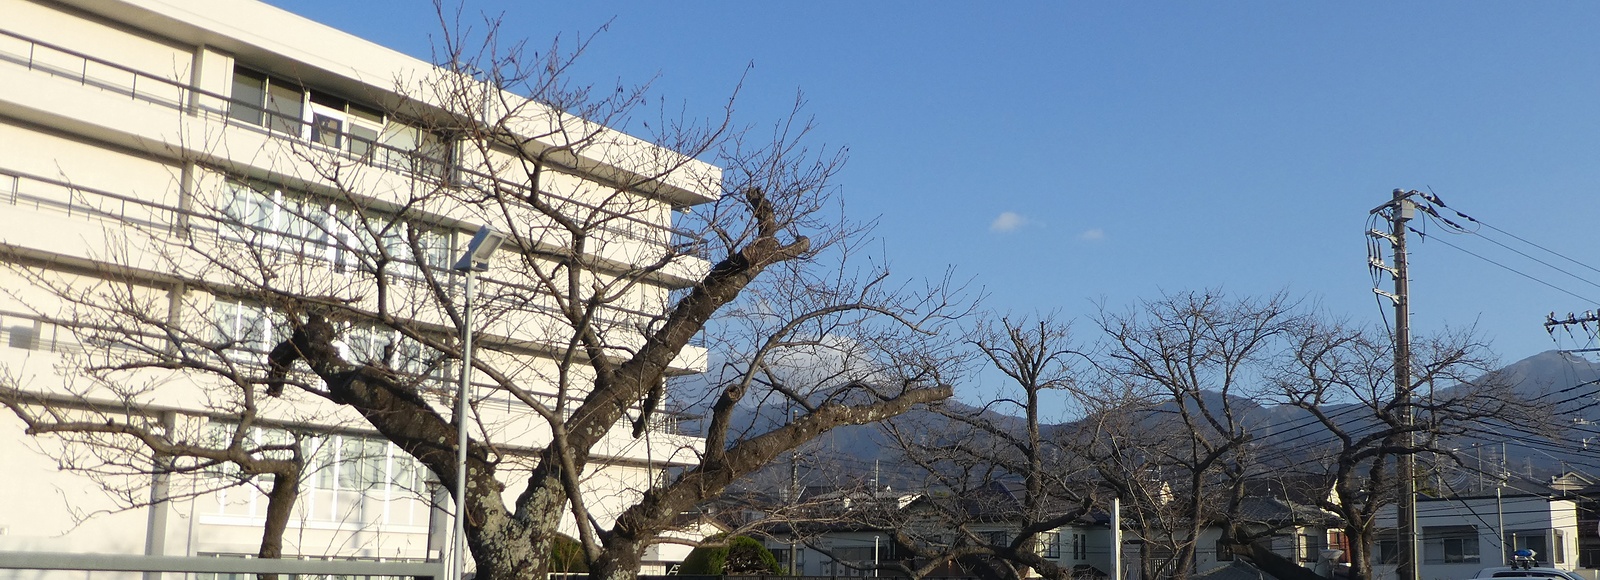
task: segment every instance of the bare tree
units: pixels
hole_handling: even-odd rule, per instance
[[[900,418],[885,426],[903,453],[903,461],[924,475],[918,499],[905,509],[865,514],[882,518],[877,527],[890,530],[898,543],[914,559],[893,565],[913,577],[921,577],[955,564],[986,578],[1022,578],[1035,574],[1058,579],[1071,577],[1072,571],[1047,554],[1060,548],[1059,530],[1084,518],[1095,505],[1099,485],[1092,477],[1092,467],[1047,430],[1077,385],[1075,366],[1088,360],[1072,340],[1069,324],[1050,316],[1015,319],[1001,317],[997,323],[981,325],[968,339],[978,360],[1007,377],[1007,384],[977,409],[948,403],[923,418]]]
[[[1396,386],[1393,343],[1385,334],[1326,320],[1310,319],[1292,332],[1294,347],[1274,375],[1275,399],[1305,411],[1313,420],[1306,429],[1321,431],[1324,444],[1297,447],[1297,471],[1328,478],[1333,488],[1320,505],[1343,518],[1353,579],[1372,579],[1372,549],[1378,538],[1374,520],[1381,507],[1393,505],[1404,482],[1397,480],[1393,462],[1403,457],[1434,453],[1458,465],[1465,465],[1448,442],[1500,424],[1547,424],[1536,417],[1537,409],[1510,391],[1511,386],[1490,372],[1495,362],[1472,332],[1450,332],[1413,339],[1410,380],[1403,389]]]
[[[55,457],[62,468],[87,474],[108,491],[121,509],[147,507],[178,499],[200,497],[238,486],[259,486],[267,501],[258,557],[275,558],[284,555],[283,540],[308,470],[307,456],[319,445],[311,434],[265,416],[259,381],[235,350],[243,346],[206,323],[193,328],[174,325],[141,296],[148,288],[109,269],[97,273],[104,283],[83,284],[81,279],[65,281],[48,267],[29,267],[32,262],[13,255],[12,270],[31,288],[47,292],[65,309],[57,313],[36,312],[39,321],[74,338],[57,372],[67,382],[52,390],[28,389],[26,369],[10,369],[0,380],[0,403],[21,419],[29,434],[58,437],[64,445]],[[161,390],[171,390],[166,377],[150,372],[181,367],[208,386],[187,414],[203,416],[202,421],[184,421]]]
[[[1255,429],[1241,403],[1261,394],[1266,386],[1263,373],[1301,319],[1293,302],[1281,293],[1261,300],[1230,299],[1218,291],[1169,294],[1120,314],[1103,310],[1097,320],[1109,342],[1106,367],[1120,389],[1146,398],[1146,403],[1131,408],[1141,430],[1101,455],[1102,473],[1137,512],[1146,551],[1143,574],[1147,580],[1163,574],[1182,580],[1192,572],[1201,531],[1215,521],[1232,519],[1242,497],[1241,483],[1260,470],[1250,449]],[[1133,458],[1125,455],[1131,448],[1139,451]]]
[[[41,283],[53,301],[39,309],[85,343],[107,344],[110,357],[80,368],[111,370],[85,399],[123,407],[142,417],[185,393],[213,397],[245,425],[250,401],[262,402],[274,424],[375,432],[445,483],[457,477],[455,391],[448,375],[462,370],[463,278],[449,269],[458,240],[481,222],[507,234],[506,250],[483,278],[471,329],[478,339],[468,374],[477,385],[467,463],[466,536],[480,578],[542,578],[561,530],[571,529],[595,578],[629,578],[677,516],[802,443],[836,426],[873,423],[944,398],[942,326],[965,315],[967,306],[944,279],[918,287],[896,280],[882,267],[859,266],[856,244],[867,228],[844,219],[831,181],[845,161],[842,151],[807,149],[810,125],[799,109],[764,133],[731,125],[731,102],[723,118],[641,120],[644,87],[592,88],[566,79],[570,60],[558,49],[539,54],[516,42],[503,52],[495,22],[477,37],[446,33],[440,52],[446,67],[396,79],[394,90],[370,96],[360,112],[387,121],[377,138],[321,121],[305,124],[268,107],[212,95],[233,125],[254,124],[269,139],[253,158],[239,160],[226,133],[207,143],[171,143],[165,153],[184,160],[184,202],[150,223],[115,223],[137,255],[106,251],[99,263],[144,287],[138,292],[100,292],[93,297],[52,265],[12,251],[3,257],[25,279]],[[703,439],[670,432],[668,377],[692,369],[703,352],[691,345],[710,327],[744,330],[734,371],[716,385]],[[217,456],[260,472],[273,453],[299,446],[177,448],[143,425],[116,428],[162,455]],[[798,384],[769,372],[784,353],[830,351],[850,360],[836,373]],[[733,422],[738,405],[753,393],[791,402],[801,412],[771,428],[742,428]],[[640,475],[611,465],[633,455],[676,468]],[[218,327],[215,313],[225,307],[250,311],[248,328]],[[10,397],[20,415],[49,400]],[[615,127],[647,131],[648,142],[620,133]],[[167,375],[132,389],[129,383],[155,373]]]

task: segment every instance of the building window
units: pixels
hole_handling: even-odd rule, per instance
[[[1392,531],[1385,533],[1389,537],[1378,540],[1378,563],[1385,564],[1399,564],[1399,557],[1398,540],[1394,537],[1395,533]]]
[[[443,355],[425,347],[420,343],[404,336],[396,329],[372,325],[355,325],[343,331],[341,356],[349,361],[361,364],[372,364],[415,377],[443,381],[451,379],[445,364]]]
[[[1330,540],[1329,547],[1332,549],[1336,549],[1342,552],[1336,561],[1340,563],[1349,563],[1349,539],[1342,531],[1329,531]]]
[[[1508,558],[1510,553],[1520,549],[1529,549],[1535,552],[1537,561],[1548,564],[1561,564],[1566,563],[1565,544],[1565,534],[1563,529],[1550,529],[1520,530],[1507,531],[1504,539]]]
[[[311,89],[309,96],[311,110],[310,141],[322,146],[348,152],[357,157],[370,160],[376,144],[384,126],[385,116],[381,111]]]
[[[303,255],[313,256],[327,253],[331,242],[340,228],[334,214],[334,207],[329,201],[291,192],[266,184],[247,184],[231,181],[226,184],[223,222],[219,229],[224,237],[249,243],[257,246],[284,249]]]
[[[1307,533],[1302,533],[1297,535],[1298,554],[1299,558],[1302,562],[1316,562],[1319,558],[1320,552],[1326,548],[1326,543],[1324,538],[1317,534]]]
[[[991,531],[986,533],[986,540],[989,545],[995,547],[1005,547],[1010,545],[1011,539],[1009,532],[1001,530]]]
[[[373,213],[339,206],[325,199],[267,184],[230,181],[226,184],[224,213],[219,228],[221,236],[259,247],[271,248],[297,255],[327,261],[339,272],[348,272],[358,263],[361,270],[376,272],[381,261],[384,273],[407,278],[422,278],[419,263],[437,270],[446,270],[452,265],[453,237],[449,231],[420,225]],[[412,251],[413,239],[418,251]]]
[[[234,77],[229,116],[234,119],[265,127],[271,131],[297,136],[301,135],[305,91],[299,85],[242,67],[236,67]]]
[[[1077,560],[1083,560],[1088,558],[1088,536],[1084,533],[1074,533],[1072,540],[1073,544],[1072,551],[1072,557]]]
[[[280,316],[265,306],[241,301],[219,299],[212,306],[212,321],[217,347],[224,350],[226,358],[237,361],[261,361],[259,355],[268,352],[289,335]]]
[[[307,469],[313,473],[310,481],[312,489],[352,491],[370,491],[388,486],[401,490],[420,492],[425,489],[424,472],[415,459],[383,439],[356,435],[330,435],[307,440],[307,456],[311,458]]]
[[[450,153],[448,141],[436,133],[427,130],[421,127],[397,122],[391,119],[383,128],[382,132],[378,137],[378,141],[383,147],[382,161],[385,166],[435,178],[444,178],[449,165]]]
[[[450,156],[448,140],[433,132],[389,118],[381,111],[240,66],[236,66],[228,115],[233,119],[266,128],[270,131],[308,140],[320,146],[347,152],[364,160],[375,161],[387,167],[436,178],[445,178]],[[374,155],[382,148],[383,156]]]
[[[1061,538],[1059,532],[1044,532],[1039,535],[1039,540],[1045,558],[1055,559],[1059,559],[1062,553],[1061,544]]]
[[[861,546],[857,547],[833,548],[834,574],[849,576],[872,576],[871,567],[876,565],[875,557],[880,557],[873,546]]]
[[[1479,542],[1476,527],[1470,526],[1438,526],[1423,528],[1423,563],[1436,564],[1479,563]]]

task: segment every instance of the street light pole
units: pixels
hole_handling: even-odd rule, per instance
[[[468,429],[470,408],[473,335],[474,286],[476,274],[487,270],[493,254],[504,241],[506,236],[482,225],[470,242],[466,251],[452,268],[456,271],[464,273],[465,281],[462,323],[462,363],[458,388],[458,398],[454,416],[457,426],[457,444],[455,494],[455,515],[453,523],[451,567],[448,580],[460,580],[464,579],[465,552],[467,459],[469,442]]]

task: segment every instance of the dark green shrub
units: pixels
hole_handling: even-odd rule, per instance
[[[706,544],[696,548],[688,555],[680,568],[679,575],[746,575],[775,574],[779,572],[778,564],[775,556],[757,540],[744,536],[736,536],[723,542],[721,538],[706,538]]]
[[[588,573],[587,563],[581,543],[577,540],[563,534],[557,534],[552,538],[551,561],[549,571],[555,573]]]

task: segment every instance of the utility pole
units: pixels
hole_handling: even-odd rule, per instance
[[[1384,218],[1391,226],[1387,233],[1376,230],[1368,232],[1369,236],[1385,239],[1392,245],[1394,268],[1386,267],[1379,256],[1369,256],[1369,264],[1390,273],[1394,282],[1393,294],[1374,287],[1375,292],[1391,299],[1395,307],[1395,326],[1394,375],[1397,405],[1401,412],[1402,444],[1406,451],[1398,457],[1397,476],[1400,485],[1397,518],[1400,563],[1398,574],[1400,580],[1420,580],[1415,507],[1415,454],[1410,451],[1415,446],[1414,411],[1412,406],[1411,361],[1409,346],[1409,297],[1406,244],[1406,223],[1415,216],[1416,204],[1409,198],[1421,192],[1395,189],[1391,201],[1373,209],[1370,214]]]
[[[1111,536],[1110,563],[1111,572],[1110,580],[1124,580],[1122,545],[1122,525],[1120,511],[1120,496],[1113,495],[1110,517]]]
[[[800,499],[800,493],[798,465],[798,449],[790,449],[790,487],[789,502],[791,507],[799,505]],[[790,576],[802,575],[798,569],[798,550],[801,549],[801,544],[798,540],[798,531],[791,517],[790,526],[788,564],[788,572]],[[788,411],[789,423],[793,423],[795,415],[795,409],[791,406]]]

